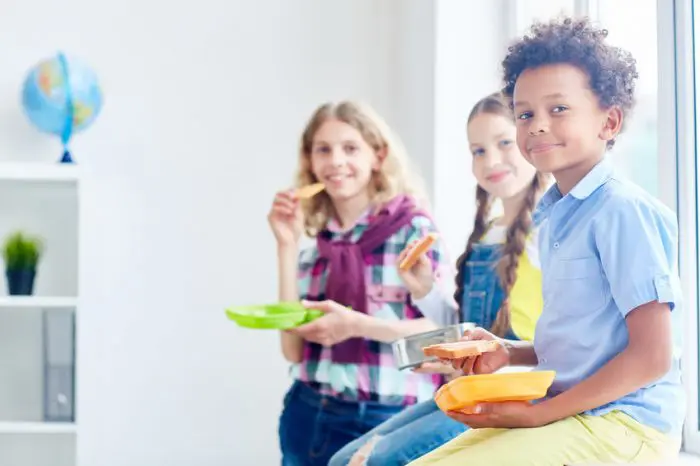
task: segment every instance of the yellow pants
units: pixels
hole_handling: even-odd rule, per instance
[[[639,423],[624,413],[617,411],[601,416],[578,415],[542,427],[523,429],[477,429],[468,431],[439,448],[410,463],[410,466],[527,466],[568,466],[585,464],[626,463],[647,463],[676,457],[680,449],[680,438],[672,438]]]

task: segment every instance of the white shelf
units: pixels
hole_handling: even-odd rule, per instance
[[[40,414],[45,397],[58,395],[46,392],[46,361],[44,354],[47,345],[42,314],[77,313],[79,303],[77,277],[65,277],[78,271],[77,256],[80,242],[77,237],[80,227],[77,220],[82,178],[87,170],[81,164],[62,164],[57,159],[44,161],[24,160],[0,160],[0,190],[9,200],[19,196],[21,202],[10,203],[0,210],[3,219],[2,232],[17,228],[35,231],[44,237],[56,253],[45,267],[41,288],[46,290],[43,295],[21,296],[7,295],[0,289],[0,318],[2,325],[0,344],[0,417],[0,463],[21,466],[42,466],[49,464],[75,466],[78,430],[75,422],[44,422]],[[72,385],[60,388],[71,391],[73,407],[77,406],[78,376],[74,371]],[[78,349],[74,334],[72,351],[77,358]],[[69,264],[56,268],[57,264]]]
[[[71,164],[63,164],[56,162],[29,162],[25,163],[17,162],[0,162],[0,181],[35,182],[53,182],[74,183],[78,182],[80,173],[78,166]]]
[[[76,433],[76,426],[74,423],[44,422],[11,422],[4,421],[0,423],[0,434],[72,434]]]
[[[73,297],[60,297],[24,296],[0,296],[0,311],[6,309],[26,308],[45,309],[66,309],[75,308],[77,305],[77,298]]]

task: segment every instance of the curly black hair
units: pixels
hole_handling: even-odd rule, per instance
[[[502,63],[504,84],[503,93],[512,100],[516,80],[525,70],[547,65],[564,63],[573,65],[587,73],[590,80],[590,88],[598,98],[600,105],[604,108],[618,106],[625,114],[633,109],[635,102],[635,85],[638,75],[636,61],[628,51],[607,44],[605,40],[608,34],[607,30],[594,26],[588,17],[574,19],[567,18],[558,18],[546,23],[538,22],[532,25],[529,33],[508,48],[508,53]],[[609,141],[610,148],[615,141]]]

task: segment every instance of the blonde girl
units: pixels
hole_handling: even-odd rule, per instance
[[[433,321],[425,317],[412,302],[396,268],[397,255],[411,242],[437,229],[424,209],[424,196],[419,182],[410,175],[403,149],[384,121],[368,106],[352,102],[322,104],[312,116],[302,135],[298,187],[320,182],[325,184],[325,190],[305,203],[297,199],[293,190],[277,193],[269,217],[269,222],[277,242],[279,273],[279,299],[286,301],[302,300],[307,307],[322,310],[325,316],[281,335],[282,353],[292,364],[294,382],[285,397],[279,428],[280,443],[284,465],[325,465],[337,450],[408,406],[430,398],[441,382],[441,375],[399,372],[393,361],[390,342],[402,336],[435,328]],[[431,270],[436,274],[445,261],[442,246],[439,241],[428,253]],[[315,240],[313,246],[300,253],[299,242],[303,230]]]

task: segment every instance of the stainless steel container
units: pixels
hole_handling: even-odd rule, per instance
[[[461,323],[439,329],[412,335],[392,342],[392,348],[395,362],[400,370],[416,367],[425,362],[434,361],[435,358],[426,357],[422,350],[424,347],[435,344],[447,342],[458,341],[466,330],[470,330],[476,327],[474,323]]]

